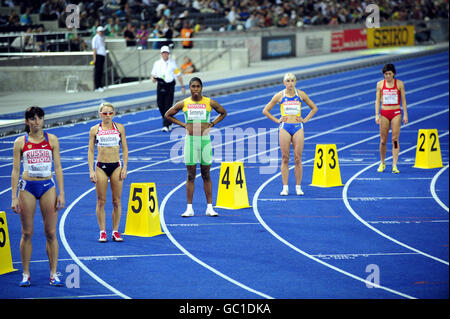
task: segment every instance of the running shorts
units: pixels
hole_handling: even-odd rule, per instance
[[[184,159],[186,165],[197,165],[198,162],[202,165],[211,165],[212,161],[212,152],[211,139],[209,135],[199,136],[186,135],[185,139],[184,150]]]
[[[36,199],[40,199],[42,195],[46,193],[49,189],[55,186],[53,179],[39,180],[26,180],[20,179],[19,182],[18,186],[20,191],[24,191],[25,190],[32,194]]]

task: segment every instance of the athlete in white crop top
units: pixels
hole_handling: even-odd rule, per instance
[[[32,250],[32,240],[35,210],[38,200],[44,223],[44,229],[46,237],[46,244],[50,267],[50,284],[56,286],[62,285],[57,275],[58,251],[59,251],[56,228],[58,219],[58,210],[64,208],[65,204],[64,185],[60,156],[60,148],[58,138],[54,135],[43,131],[44,121],[44,109],[33,105],[25,110],[25,121],[27,134],[19,137],[15,140],[13,150],[13,167],[11,175],[12,210],[20,215],[22,227],[22,234],[20,246],[20,253],[22,258],[23,276],[19,285],[23,287],[31,285],[30,272],[30,262]],[[52,163],[54,167],[58,190],[58,195],[52,176]],[[23,172],[19,181],[21,157],[23,160]]]
[[[123,185],[123,181],[127,175],[128,149],[125,134],[125,130],[122,124],[113,122],[114,112],[113,104],[105,102],[100,105],[99,112],[102,122],[90,128],[90,133],[88,157],[90,180],[96,184],[97,199],[96,212],[98,222],[100,230],[99,242],[106,242],[107,238],[105,230],[105,207],[108,183],[109,178],[112,193],[113,209],[112,215],[113,223],[113,228],[112,237],[113,241],[123,241],[118,231],[121,215],[121,197]],[[97,161],[94,170],[94,164],[95,146],[97,146]],[[120,147],[122,147],[122,164],[120,158]]]

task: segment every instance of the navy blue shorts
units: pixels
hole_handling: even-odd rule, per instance
[[[55,186],[53,179],[41,180],[36,181],[34,180],[26,180],[20,179],[19,182],[19,190],[22,191],[26,190],[27,191],[33,195],[36,199],[40,199],[49,189]]]
[[[303,128],[303,123],[291,123],[281,122],[280,127],[278,128],[283,129],[286,131],[292,136],[298,131]]]

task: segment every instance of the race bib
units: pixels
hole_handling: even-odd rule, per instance
[[[384,105],[388,104],[392,104],[394,105],[398,104],[398,95],[397,90],[389,91],[391,90],[384,90],[383,93],[383,103]]]
[[[298,115],[300,112],[300,106],[298,102],[296,101],[287,101],[283,103],[283,105],[284,113],[287,115]]]
[[[33,177],[47,177],[51,175],[51,171],[52,165],[51,163],[39,163],[35,164],[29,164],[28,167],[28,176]]]
[[[206,105],[202,104],[196,104],[192,105],[189,105],[187,111],[187,120],[191,121],[193,120],[197,120],[206,121],[207,119],[207,114]]]

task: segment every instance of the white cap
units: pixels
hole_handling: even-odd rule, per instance
[[[162,46],[160,51],[161,53],[165,52],[170,53],[170,50],[168,46]]]
[[[103,32],[104,30],[104,28],[102,26],[98,26],[96,30],[98,32]]]

